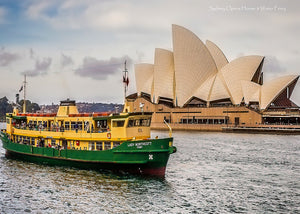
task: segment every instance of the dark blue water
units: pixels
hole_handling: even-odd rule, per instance
[[[9,160],[4,157],[5,152],[1,147],[0,154],[0,213],[155,213],[300,213],[300,136],[264,135],[184,132],[173,132],[174,142],[179,151],[170,157],[165,180],[143,178],[138,176],[124,175],[116,175],[107,173],[37,165],[14,160]],[[152,135],[168,136],[167,132],[156,132]]]

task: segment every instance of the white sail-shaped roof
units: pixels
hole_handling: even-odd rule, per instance
[[[212,75],[194,92],[194,97],[196,97],[202,100],[207,101],[208,101],[210,95],[211,89],[215,80],[216,76],[217,75]]]
[[[242,80],[251,81],[260,64],[263,59],[263,56],[246,56],[235,59],[223,67],[221,70],[223,76],[226,84],[230,92],[231,96],[231,100],[233,104],[240,104],[242,100],[243,96],[242,86],[241,82]]]
[[[208,40],[206,42],[206,46],[211,54],[214,60],[218,70],[219,72],[223,66],[224,67],[227,63],[228,65],[228,61],[226,57],[220,48],[214,43]]]
[[[260,93],[259,92],[261,87],[262,86],[254,82],[249,81],[245,81],[243,80],[241,81],[243,94],[245,103],[248,104],[250,103],[248,102],[259,102],[259,97]]]
[[[167,50],[156,48],[155,50],[154,71],[154,83],[153,94],[155,103],[157,103],[159,97],[164,97],[172,99],[174,98],[174,65],[173,52]]]
[[[299,77],[298,75],[290,75],[286,76],[280,77],[268,82],[261,86],[261,103],[260,107],[261,109],[265,109],[269,107],[269,106],[280,94],[280,93],[294,81],[296,80],[297,81]]]
[[[141,92],[147,93],[151,95],[152,94],[153,86],[153,82],[154,66],[153,64],[149,64],[144,63],[140,64],[135,64],[135,73],[136,85],[137,91],[140,96]]]
[[[217,73],[217,68],[215,63],[210,53],[207,48],[199,38],[195,34],[183,27],[176,25],[172,25],[173,43],[174,62],[175,70],[175,75],[176,89],[175,93],[177,105],[182,106],[192,97],[194,92],[211,76]]]
[[[228,92],[227,91],[226,86],[225,86],[221,76],[223,74],[219,73],[216,76],[215,80],[212,87],[210,94],[209,99],[208,101],[212,101],[219,100],[223,99],[230,98],[230,96]]]
[[[193,33],[183,27],[176,25],[172,25],[173,47],[173,52],[162,49],[156,49],[154,64],[141,64],[135,65],[136,84],[138,95],[143,92],[151,95],[151,99],[154,103],[158,103],[160,98],[168,98],[173,100],[175,105],[182,107],[186,105],[190,100],[192,105],[195,100],[200,99],[202,103],[219,103],[223,103],[225,99],[230,98],[232,104],[238,105],[244,101],[246,105],[254,102],[258,102],[261,110],[267,109],[273,101],[276,106],[294,105],[289,99],[299,76],[293,75],[278,78],[268,83],[263,83],[262,74],[264,56],[246,56],[235,59],[229,63],[224,54],[217,45],[210,41],[206,41],[206,45]],[[163,99],[164,102],[169,100]]]
[[[257,91],[256,90],[254,94],[250,97],[249,102],[258,102],[260,104],[261,103],[260,98],[261,100],[261,85]]]

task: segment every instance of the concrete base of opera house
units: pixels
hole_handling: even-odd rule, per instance
[[[155,104],[144,98],[140,97],[132,100],[127,100],[126,104],[131,111],[138,111],[153,112],[151,125],[151,129],[156,130],[168,130],[168,128],[164,122],[166,120],[173,130],[182,130],[205,131],[228,132],[257,133],[284,134],[300,134],[300,109],[286,109],[274,110],[266,112],[261,112],[256,109],[250,108],[246,106],[230,106],[208,107],[172,107],[161,104]],[[141,103],[143,104],[141,109]]]
[[[172,124],[168,124],[171,126],[172,130],[183,131],[202,131],[217,132],[238,133],[258,133],[279,134],[300,134],[300,125],[262,125],[264,124],[253,126],[246,126],[238,125],[240,126],[230,125],[213,124],[215,125],[209,124],[178,124],[174,123]],[[152,123],[151,125],[151,129],[154,130],[168,130],[168,127],[163,123]]]

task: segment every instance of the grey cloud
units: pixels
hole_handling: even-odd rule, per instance
[[[9,65],[20,58],[18,54],[12,53],[7,52],[3,46],[0,50],[0,66],[5,66]]]
[[[286,68],[282,66],[279,60],[274,56],[266,56],[264,61],[263,70],[266,74],[267,74],[284,73],[286,70]]]
[[[76,74],[83,77],[89,77],[94,78],[100,80],[105,80],[110,75],[112,75],[119,71],[123,70],[125,61],[126,59],[128,65],[132,65],[132,60],[129,56],[124,56],[119,58],[113,57],[108,60],[99,60],[95,58],[91,57],[85,57],[83,61],[83,65],[79,68],[75,70],[75,74]]]
[[[22,73],[22,74],[26,74],[26,75],[34,77],[34,76],[43,75],[47,74],[47,72],[52,62],[52,59],[48,57],[49,58],[45,58],[40,61],[38,58],[35,63],[35,68],[31,70],[27,70]]]
[[[69,65],[70,65],[74,64],[73,59],[70,57],[63,54],[61,56],[61,65],[63,68]]]
[[[6,16],[7,12],[5,8],[0,6],[0,24],[2,24],[6,23]]]
[[[34,55],[35,55],[33,50],[34,49],[30,48],[29,53],[31,59],[34,59]]]
[[[136,51],[136,53],[138,57],[138,62],[141,62],[143,58],[145,55],[144,53],[140,51]]]

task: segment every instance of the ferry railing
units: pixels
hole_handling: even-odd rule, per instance
[[[42,128],[34,127],[27,127],[29,126],[24,127],[12,126],[16,129],[22,130],[35,131],[41,131],[56,132],[60,132],[77,133],[104,133],[109,132],[109,129],[97,129],[93,130],[85,129],[66,129],[61,127],[51,128],[46,128],[40,127]]]

